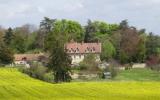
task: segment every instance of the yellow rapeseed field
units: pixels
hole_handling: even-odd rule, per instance
[[[44,82],[31,78],[28,76],[23,74],[16,69],[14,68],[0,68],[0,100],[160,100],[160,82],[151,82],[131,81],[122,82],[117,81],[113,82],[75,82],[59,84],[52,84]]]

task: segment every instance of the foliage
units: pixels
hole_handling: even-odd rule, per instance
[[[102,43],[102,47],[101,60],[108,60],[114,58],[114,57],[116,54],[116,50],[112,43],[109,41],[107,40]]]
[[[14,36],[14,40],[12,40],[11,48],[17,53],[25,53],[26,51],[26,43],[25,38],[18,34],[15,34]]]
[[[84,59],[80,64],[79,66],[81,70],[83,70],[87,71],[91,73],[96,73],[100,71],[100,69],[98,67],[98,62],[96,60],[96,56],[92,54],[88,54],[90,55],[86,55]]]
[[[148,67],[152,69],[153,70],[160,71],[160,57],[156,55],[153,55],[149,56],[149,57],[146,62]]]
[[[99,21],[95,21],[93,22],[90,20],[88,20],[88,22],[86,26],[85,27],[85,35],[84,42],[96,42],[101,40],[97,38],[99,37],[99,35],[111,34],[112,32],[118,30],[119,28],[120,27],[116,24],[108,24],[104,22]]]
[[[160,53],[159,54],[160,42],[160,37],[155,35],[152,33],[150,33],[147,38],[146,46],[147,56],[148,57],[151,55],[159,55]]]
[[[84,41],[83,40],[83,35],[84,37],[83,33],[83,29],[81,25],[77,22],[75,21],[68,20],[62,19],[64,20],[58,20],[55,22],[53,31],[56,33],[58,33],[64,36],[66,38],[64,38],[66,42],[69,42],[70,40],[74,40],[78,42]]]
[[[69,82],[71,79],[71,75],[70,77],[71,70],[70,66],[71,64],[71,60],[69,56],[64,49],[64,42],[58,38],[62,38],[60,37],[56,36],[58,37],[53,38],[52,44],[53,43],[51,48],[49,50],[50,54],[48,66],[49,69],[53,70],[54,74],[54,78],[55,82]]]
[[[72,41],[79,42],[101,42],[102,44],[102,50],[101,59],[106,61],[109,59],[114,59],[124,64],[131,63],[129,62],[139,63],[143,63],[147,60],[148,60],[151,55],[160,55],[160,36],[156,35],[152,33],[148,34],[145,29],[139,29],[139,31],[136,27],[130,26],[127,20],[123,20],[118,24],[110,24],[106,22],[100,21],[94,21],[88,20],[87,25],[82,26],[79,22],[65,19],[60,20],[56,19],[52,19],[47,17],[43,17],[45,18],[40,22],[40,26],[37,30],[34,25],[27,24],[22,26],[11,29],[12,28],[6,29],[4,29],[0,27],[0,38],[5,44],[7,46],[15,53],[31,53],[48,52],[48,50],[52,49],[55,39],[55,38],[64,44]]]
[[[12,40],[14,36],[13,33],[12,28],[8,28],[8,29],[5,34],[4,37],[4,43],[8,46],[10,46]]]
[[[14,58],[13,53],[10,48],[7,47],[3,42],[4,41],[0,41],[0,64],[11,64],[13,62]]]
[[[28,68],[21,66],[19,68],[20,71],[26,74],[27,74],[32,77],[38,79],[49,82],[53,82],[54,78],[52,72],[48,72],[48,71],[47,67],[43,67],[40,63],[35,62],[31,62],[33,63],[30,63],[30,68]]]

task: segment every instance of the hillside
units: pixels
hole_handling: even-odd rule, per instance
[[[46,83],[38,80],[33,79],[28,76],[21,73],[16,70],[18,69],[10,68],[0,68],[0,100],[160,100],[160,82],[94,82],[74,83],[53,84]]]

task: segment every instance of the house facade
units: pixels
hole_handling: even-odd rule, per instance
[[[101,47],[101,43],[79,43],[74,42],[70,43],[67,43],[65,46],[66,49],[68,54],[70,55],[72,59],[72,64],[74,64],[72,65],[77,64],[84,60],[85,56],[87,56],[89,54],[94,54],[96,58],[96,61],[100,61]]]
[[[46,56],[43,54],[15,54],[14,56],[15,60],[14,58],[14,64],[17,65],[24,65],[28,67],[29,67],[29,63],[27,62],[35,62],[33,61],[38,62],[36,61],[42,62],[45,58],[46,60]]]

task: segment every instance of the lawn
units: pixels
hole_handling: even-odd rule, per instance
[[[151,82],[131,81],[133,82],[127,81],[121,82],[117,81],[111,82],[77,82],[58,84],[51,84],[34,79],[17,71],[17,69],[11,68],[0,68],[0,100],[160,100],[160,82]]]
[[[118,75],[115,79],[121,81],[160,81],[160,72],[154,71],[153,71],[150,69],[138,68],[140,69],[136,69],[126,70],[120,71]]]

